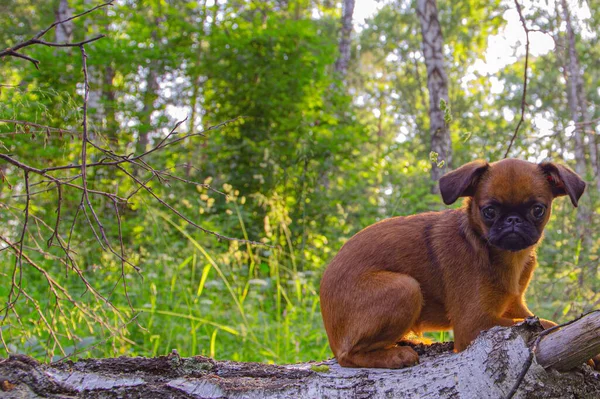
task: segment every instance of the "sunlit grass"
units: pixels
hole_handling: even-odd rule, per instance
[[[9,322],[2,326],[3,337],[10,346],[10,350],[29,354],[46,360],[59,358],[74,353],[79,357],[108,357],[124,355],[158,356],[169,354],[174,348],[183,356],[205,355],[220,359],[284,363],[326,359],[331,356],[319,309],[318,283],[324,267],[301,267],[286,219],[271,209],[271,226],[264,232],[271,246],[252,246],[233,242],[216,246],[214,240],[159,211],[152,210],[154,221],[162,226],[152,233],[170,239],[158,240],[162,244],[142,250],[145,261],[143,277],[128,275],[128,292],[132,307],[121,292],[115,291],[110,298],[121,316],[113,314],[100,304],[88,304],[112,329],[96,323],[76,308],[71,307],[65,315],[59,314],[53,306],[54,301],[41,280],[33,275],[27,281],[27,287],[39,301],[40,307],[46,313],[47,323],[40,320],[38,310],[30,303],[21,303],[20,321],[9,314]],[[582,247],[569,237],[573,236],[572,227],[561,224],[561,220],[570,220],[569,209],[558,207],[539,252],[540,264],[528,294],[530,307],[537,315],[561,322],[586,309],[599,299],[597,294],[577,285],[579,269],[576,253]],[[91,283],[104,292],[111,291],[118,281],[118,267],[107,265],[88,274]],[[49,272],[53,273],[60,284],[67,286],[84,302],[89,295],[51,259],[40,259]],[[452,332],[424,333],[424,338],[436,342],[452,340]],[[241,207],[233,202],[232,207],[237,218],[242,236],[248,238]],[[10,262],[3,261],[2,274],[6,275]],[[553,262],[566,265],[562,270],[552,267]],[[122,322],[136,316],[134,322]]]

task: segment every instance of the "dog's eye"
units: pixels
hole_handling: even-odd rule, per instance
[[[497,212],[496,208],[492,206],[487,206],[489,207],[485,207],[482,211],[482,213],[485,219],[490,220],[494,220],[497,216]]]
[[[534,218],[539,219],[543,217],[545,213],[545,208],[544,206],[540,204],[535,204],[531,209],[531,213]]]

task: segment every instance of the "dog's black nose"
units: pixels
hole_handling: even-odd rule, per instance
[[[506,218],[506,223],[509,224],[514,225],[521,224],[523,221],[521,217],[517,215],[511,215]]]

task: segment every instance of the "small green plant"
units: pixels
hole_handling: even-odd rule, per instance
[[[453,119],[450,106],[444,99],[440,99],[440,105],[439,103],[440,108],[444,114],[444,121],[446,125],[449,125],[450,123]]]
[[[429,155],[430,161],[435,164],[438,168],[442,168],[445,164],[445,162],[446,161],[442,160],[438,162],[439,155],[437,152],[431,151]]]

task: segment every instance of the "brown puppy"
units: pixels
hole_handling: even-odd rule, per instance
[[[567,194],[575,207],[586,186],[580,177],[567,167],[551,163],[536,164],[511,158],[490,164],[483,161],[471,162],[443,176],[439,183],[444,202],[451,205],[460,197],[468,197],[462,208],[387,219],[366,228],[351,238],[334,258],[323,275],[320,291],[322,314],[330,345],[340,365],[347,367],[369,367],[400,368],[418,362],[418,355],[411,347],[395,345],[411,332],[454,329],[455,350],[463,351],[479,333],[494,326],[510,326],[533,314],[526,306],[523,296],[536,265],[535,249],[550,215],[552,200]],[[556,324],[546,320],[541,321],[546,328]]]

